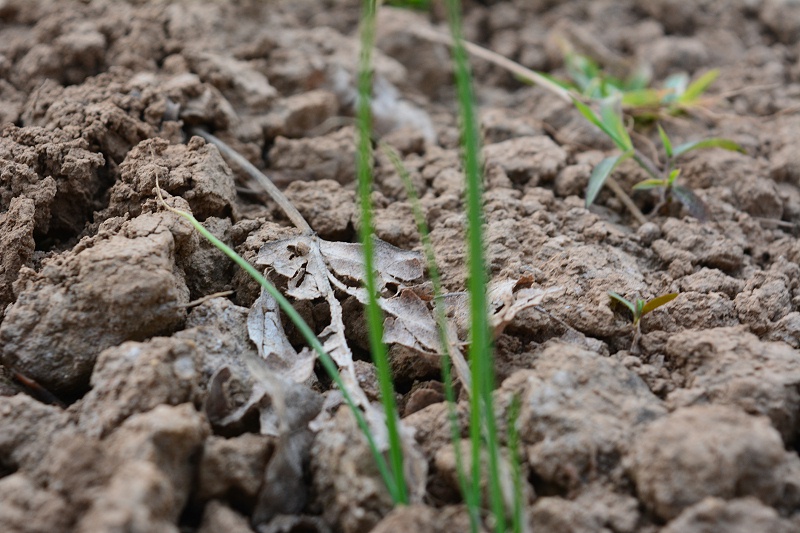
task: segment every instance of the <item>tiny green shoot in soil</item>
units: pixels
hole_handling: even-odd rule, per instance
[[[660,200],[653,212],[658,213],[661,207],[669,204],[674,200],[679,201],[691,215],[701,220],[708,218],[708,210],[703,201],[689,188],[676,183],[680,170],[676,165],[677,159],[693,150],[713,148],[742,152],[742,148],[736,143],[730,140],[721,138],[712,138],[684,143],[674,147],[666,133],[659,124],[658,131],[666,157],[663,163],[652,159],[635,147],[624,123],[619,97],[611,97],[600,101],[598,114],[590,106],[576,99],[573,100],[575,106],[586,119],[603,131],[621,152],[603,159],[593,170],[586,189],[586,206],[589,207],[594,201],[607,180],[618,166],[628,159],[633,159],[650,177],[634,186],[634,190],[657,189],[660,193]]]
[[[613,291],[607,291],[613,302],[617,302],[623,305],[631,311],[632,324],[634,328],[638,328],[641,320],[644,316],[658,308],[670,302],[676,298],[679,293],[670,293],[659,296],[646,301],[637,297],[632,301],[625,298],[619,294]]]

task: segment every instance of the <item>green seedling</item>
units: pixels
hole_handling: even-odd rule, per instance
[[[553,79],[564,87],[590,100],[598,101],[611,97],[618,97],[624,110],[636,119],[651,120],[665,115],[672,116],[688,111],[692,108],[706,104],[706,99],[703,95],[720,74],[719,70],[710,70],[691,83],[687,73],[679,73],[667,77],[661,87],[650,87],[651,76],[648,68],[638,68],[625,78],[616,77],[607,73],[592,59],[568,50],[564,57],[565,69],[570,80],[565,82]]]
[[[658,189],[661,193],[660,201],[653,212],[657,214],[663,206],[671,203],[673,199],[677,199],[691,215],[703,221],[708,217],[707,208],[702,200],[690,189],[676,183],[681,171],[676,166],[676,161],[682,156],[697,149],[718,148],[734,151],[743,152],[742,148],[736,143],[730,140],[721,138],[713,138],[685,143],[675,147],[663,129],[659,124],[658,131],[666,157],[663,164],[653,160],[634,147],[624,123],[619,97],[611,97],[600,102],[599,114],[586,104],[576,99],[572,102],[586,119],[604,132],[622,153],[603,159],[594,169],[589,179],[586,194],[586,204],[587,208],[593,203],[602,188],[615,169],[625,160],[633,159],[650,177],[634,186],[634,190],[645,190]]]
[[[671,293],[659,296],[646,301],[637,297],[632,301],[628,300],[619,294],[613,291],[607,291],[612,300],[622,304],[630,310],[632,314],[632,323],[638,332],[639,325],[642,318],[649,313],[675,299],[679,293]]]

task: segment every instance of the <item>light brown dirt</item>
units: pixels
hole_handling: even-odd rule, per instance
[[[436,355],[396,344],[389,349],[410,454],[418,453],[415,504],[393,509],[360,433],[320,369],[302,383],[286,382],[265,371],[247,324],[260,287],[177,216],[162,209],[155,196],[156,178],[172,205],[192,212],[211,232],[253,264],[264,246],[300,233],[255,183],[188,128],[204,126],[273,178],[322,240],[356,241],[360,220],[356,203],[355,126],[358,2],[354,0],[120,2],[108,0],[7,0],[0,7],[0,531],[321,532],[467,530],[468,520],[455,478],[454,451]],[[702,222],[679,210],[653,215],[654,197],[638,192],[631,197],[650,218],[641,226],[607,189],[588,210],[582,197],[592,169],[614,146],[567,103],[483,60],[472,60],[483,140],[485,237],[488,268],[494,281],[524,280],[528,287],[551,288],[539,306],[518,312],[495,341],[497,413],[504,447],[511,398],[521,399],[519,427],[529,531],[628,533],[791,531],[800,530],[800,157],[796,146],[800,131],[800,8],[793,1],[465,0],[465,36],[529,67],[565,76],[559,39],[566,36],[615,72],[646,63],[658,80],[682,70],[694,77],[720,68],[706,107],[661,121],[675,143],[720,136],[737,141],[745,152],[697,151],[682,159],[680,179],[708,204],[710,219]],[[422,40],[408,29],[445,21],[441,5],[426,13],[381,9],[375,59],[375,135],[398,151],[420,198],[447,292],[458,293],[466,288],[464,184],[460,170],[459,131],[448,49]],[[384,153],[375,150],[374,196],[376,236],[402,249],[422,250],[404,182]],[[360,303],[339,288],[346,338],[356,357],[354,375],[372,402],[379,394]],[[610,306],[609,289],[633,298],[680,292],[676,300],[646,316],[636,337],[625,309]],[[318,332],[332,321],[329,300],[297,301],[297,309]],[[614,176],[626,191],[645,175],[627,162]],[[458,384],[457,420],[461,438],[468,437],[466,394]],[[643,126],[635,142],[659,144],[655,127]],[[291,326],[286,340],[299,352],[305,343]],[[429,286],[413,287],[414,301],[430,301]],[[464,316],[455,316],[462,339],[466,339]],[[267,271],[287,292],[289,281]]]

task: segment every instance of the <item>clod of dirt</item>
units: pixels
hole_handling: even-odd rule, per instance
[[[346,406],[341,406],[330,423],[326,424],[315,436],[311,452],[311,466],[318,500],[323,504],[323,516],[327,523],[336,525],[345,533],[354,533],[371,530],[394,507],[389,494],[381,479],[366,440]]]
[[[506,380],[497,393],[503,405],[507,405],[514,394],[519,395],[521,404],[518,426],[527,459],[533,471],[545,486],[559,490],[575,490],[586,481],[600,479],[619,481],[621,473],[620,458],[627,453],[632,438],[647,423],[665,415],[666,410],[641,379],[618,362],[570,345],[556,344],[547,348],[535,362],[532,369],[519,371]]]
[[[51,531],[69,531],[71,515],[67,501],[51,491],[39,487],[24,474],[20,473],[14,473],[0,479],[0,499],[3,503],[0,507],[0,530],[9,532],[28,533]]]
[[[193,342],[171,338],[155,338],[145,343],[128,342],[105,350],[99,354],[91,379],[92,389],[72,408],[77,411],[79,428],[88,436],[103,437],[132,415],[149,411],[161,404],[175,405],[196,401],[200,394],[200,365],[197,345]]]
[[[667,355],[685,381],[683,387],[670,394],[669,401],[678,407],[708,402],[737,406],[749,413],[768,417],[787,443],[795,442],[800,431],[800,421],[798,414],[800,407],[800,363],[795,350],[781,342],[764,342],[740,327],[681,332],[671,337],[666,346]]]
[[[796,524],[781,518],[775,510],[765,505],[755,498],[749,497],[728,501],[718,498],[709,497],[687,509],[663,529],[661,533],[750,533],[758,531],[774,533],[790,533],[796,530]]]
[[[326,120],[333,118],[339,110],[339,101],[334,93],[324,90],[314,90],[280,99],[272,108],[269,114],[263,120],[262,126],[265,136],[270,139],[280,136],[291,138],[301,138],[315,128],[324,124]]]
[[[209,431],[208,423],[189,403],[174,407],[162,405],[149,412],[132,416],[106,440],[109,454],[120,460],[107,487],[93,502],[92,506],[79,522],[76,532],[109,532],[122,530],[178,532],[177,520],[188,498],[193,472],[193,460]]]
[[[724,272],[736,272],[745,262],[743,244],[732,238],[725,236],[711,226],[702,224],[695,219],[688,219],[680,220],[672,218],[667,218],[662,225],[664,240],[654,241],[653,247],[664,262],[671,262],[679,257],[681,252],[686,252],[691,261],[712,268],[716,268]]]
[[[750,326],[751,331],[760,334],[766,333],[771,327],[773,322],[780,320],[793,309],[789,279],[783,273],[770,271],[758,271],[747,282],[742,292],[736,296],[734,302],[737,313],[741,322]]]
[[[326,179],[311,183],[304,181],[292,181],[284,192],[287,197],[298,209],[309,224],[320,237],[327,240],[349,240],[353,233],[353,219],[355,212],[355,192],[349,188],[345,188],[338,182]]]
[[[41,403],[26,395],[19,394],[11,397],[0,397],[0,471],[11,472],[17,471],[30,472],[43,462],[53,440],[58,433],[73,431],[69,428],[67,415],[59,408]]]
[[[213,298],[192,309],[186,321],[186,329],[174,335],[196,346],[199,358],[198,367],[202,388],[207,389],[214,373],[224,366],[232,367],[243,373],[247,372],[245,361],[251,356],[256,356],[256,351],[249,339],[247,329],[247,316],[249,309],[235,305],[225,298]]]
[[[100,197],[104,186],[100,171],[105,162],[103,156],[89,151],[89,143],[61,129],[49,130],[36,127],[20,128],[8,125],[0,135],[0,159],[3,163],[0,173],[0,209],[8,209],[12,198],[19,196],[30,198],[36,206],[35,219],[35,233],[39,238],[51,234],[57,238],[76,236],[91,218],[92,211],[100,207]]]
[[[537,500],[531,509],[530,521],[533,525],[532,532],[537,533],[608,533],[612,530],[604,528],[602,522],[589,511],[582,506],[572,501],[557,497],[545,497]]]
[[[287,184],[296,180],[312,181],[331,180],[344,184],[352,183],[355,179],[355,145],[353,141],[355,134],[353,127],[345,127],[333,133],[321,137],[297,139],[276,138],[274,146],[270,149],[268,157],[270,164],[270,176],[277,184]]]
[[[435,472],[452,488],[454,492],[459,490],[458,460],[456,454],[456,449],[460,453],[464,472],[471,472],[472,468],[471,443],[469,439],[460,439],[462,440],[444,446],[437,451],[434,457]],[[509,453],[507,449],[501,448],[498,459],[498,465],[501,479],[500,486],[506,502],[511,502],[516,490],[511,481],[511,464],[509,460]],[[480,487],[482,501],[481,505],[487,507],[491,505],[490,487],[488,482],[489,476],[489,457],[486,451],[482,449],[480,458],[481,480]],[[531,485],[527,483],[522,483],[519,490],[519,495],[523,508],[528,508],[535,498],[535,494]],[[528,479],[530,474],[526,462],[522,461],[520,465],[521,469],[521,479]]]
[[[232,505],[251,512],[262,484],[264,473],[275,446],[274,437],[247,433],[230,439],[216,436],[209,437],[205,442],[199,468],[198,488],[196,496],[200,501],[217,500],[226,500]]]
[[[619,337],[630,333],[630,324],[616,319],[609,303],[608,290],[632,295],[645,294],[648,288],[634,256],[618,248],[604,244],[579,244],[559,239],[551,239],[538,253],[548,261],[541,267],[550,282],[564,287],[564,292],[552,298],[557,304],[557,313],[571,326],[587,335],[602,338]]]
[[[764,25],[775,34],[782,43],[789,44],[795,44],[800,37],[800,7],[795,3],[789,0],[766,0],[760,4],[759,18]]]
[[[735,408],[724,406],[695,406],[680,409],[668,416],[652,423],[634,440],[630,468],[640,500],[661,519],[673,519],[686,509],[706,497],[713,496],[728,499],[753,495],[767,505],[796,505],[797,494],[785,490],[786,476],[797,475],[797,468],[790,468],[792,460],[797,462],[797,456],[785,452],[780,436],[766,418],[750,416]]]
[[[187,201],[194,216],[201,220],[211,217],[224,217],[230,215],[236,194],[232,173],[214,145],[207,145],[200,137],[194,137],[186,144],[171,145],[163,139],[149,139],[140,143],[129,152],[120,166],[120,178],[111,189],[108,207],[99,216],[100,220],[115,216],[121,216],[127,213],[132,217],[138,216],[142,211],[145,199],[153,198],[157,178],[161,188],[168,193],[182,197]]]
[[[545,181],[552,181],[560,169],[565,166],[567,159],[566,151],[553,142],[549,137],[541,135],[530,137],[521,137],[485,146],[483,150],[483,157],[486,161],[487,169],[494,165],[499,165],[514,183],[523,184],[534,187]]]
[[[33,257],[35,247],[34,234],[34,228],[35,204],[33,200],[23,197],[17,197],[12,199],[5,213],[0,214],[0,309],[4,309],[7,304],[13,302],[15,298],[12,289],[12,285],[17,278],[20,268],[27,265]]]
[[[55,392],[75,393],[85,386],[97,356],[102,350],[128,340],[141,340],[154,335],[170,333],[183,322],[186,310],[179,305],[188,301],[188,290],[175,265],[176,235],[188,231],[173,214],[142,215],[123,225],[121,234],[85,242],[83,247],[60,255],[47,262],[40,272],[27,271],[18,282],[19,298],[8,308],[0,329],[0,360]]]
[[[224,94],[229,101],[242,102],[250,111],[263,112],[270,108],[270,104],[278,97],[278,91],[271,86],[266,76],[257,70],[251,62],[241,61],[230,56],[211,52],[198,52],[188,51],[183,56],[186,60],[191,70],[197,73],[202,81],[211,83]]]
[[[216,500],[212,500],[206,506],[203,513],[203,517],[199,528],[197,529],[197,533],[252,533],[246,518],[224,504]]]
[[[87,150],[101,153],[112,168],[123,160],[128,150],[142,140],[155,136],[156,130],[154,126],[140,120],[140,114],[145,109],[141,99],[129,94],[120,95],[122,84],[130,79],[130,72],[122,70],[101,74],[79,85],[61,87],[49,79],[36,89],[36,98],[30,99],[23,112],[23,123],[27,126],[40,126],[47,130],[63,130],[65,136],[87,143]]]
[[[453,531],[470,531],[470,524],[468,514],[463,507],[450,506],[441,509],[419,504],[412,505],[396,507],[387,515],[372,529],[370,533],[391,533],[401,531],[412,531],[416,533],[445,533]],[[480,525],[478,531],[482,533],[487,531]]]

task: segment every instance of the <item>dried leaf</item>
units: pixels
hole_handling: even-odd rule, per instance
[[[423,300],[411,290],[403,289],[398,296],[390,299],[381,298],[379,302],[381,308],[389,314],[384,323],[384,343],[396,343],[426,353],[442,353],[440,338],[437,325],[431,311]]]
[[[545,295],[561,291],[562,287],[553,287],[546,289],[537,289],[527,286],[522,282],[518,282],[512,286],[506,283],[497,287],[489,294],[491,302],[502,301],[501,305],[495,308],[490,320],[495,336],[499,335],[513,320],[523,310],[540,305]]]
[[[393,246],[375,237],[374,242],[374,262],[378,279],[378,289],[381,293],[389,284],[405,287],[420,280],[424,274],[423,263],[423,258],[420,253],[404,250]],[[333,273],[343,281],[355,281],[360,283],[364,281],[363,251],[360,244],[351,243],[331,242],[320,240],[320,249]]]
[[[281,320],[279,309],[276,300],[268,293],[262,290],[260,297],[255,301],[248,316],[247,322],[249,337],[257,348],[259,354],[273,372],[297,383],[302,383],[312,375],[316,358],[314,354],[307,348],[298,353],[291,344],[286,336]]]

